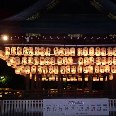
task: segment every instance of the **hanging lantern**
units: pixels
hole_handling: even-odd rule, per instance
[[[28,54],[29,56],[33,56],[34,55],[33,48],[34,47],[29,47],[28,50]]]
[[[58,52],[59,52],[59,56],[64,56],[64,49],[65,48],[61,47]]]
[[[108,65],[112,65],[113,61],[112,63],[112,57],[108,57],[107,63]]]
[[[76,74],[76,66],[71,66],[71,74]]]
[[[13,55],[13,56],[17,54],[16,51],[16,47],[11,47],[11,55]]]
[[[104,73],[105,72],[104,68],[105,70],[105,66],[101,65],[100,68],[100,73]]]
[[[53,74],[54,73],[54,69],[53,66],[49,66],[49,74]]]
[[[58,74],[58,66],[54,66],[54,74]]]
[[[95,50],[95,54],[96,56],[100,56],[100,47],[96,47]]]
[[[59,51],[58,47],[56,47],[52,50],[54,51],[54,55],[57,56],[59,55]]]
[[[29,67],[28,65],[24,67],[24,70],[26,75],[29,74],[30,74],[30,65]]]
[[[83,49],[83,56],[87,56],[88,54],[88,49],[89,48],[85,47]]]
[[[21,61],[20,63],[20,57],[15,57],[15,63],[16,65],[20,65]]]
[[[5,60],[5,55],[3,51],[1,49],[0,52],[0,58],[4,60]]]
[[[36,73],[36,66],[32,65],[34,66],[31,66],[31,73],[34,74]]]
[[[47,74],[48,73],[48,69],[47,66],[43,66],[43,74]]]
[[[50,56],[51,52],[51,48],[47,47],[45,51],[45,55],[48,56]]]
[[[35,47],[35,56],[39,56],[40,55],[39,52],[39,47]]]
[[[75,56],[75,48],[73,47],[71,48],[70,49],[70,56]]]
[[[67,65],[68,60],[67,57],[63,57],[63,65]]]
[[[77,71],[78,73],[82,73],[82,66],[79,66],[78,64]]]
[[[33,57],[28,57],[28,65],[33,65],[34,64],[33,59]]]
[[[89,54],[90,56],[94,56],[94,47],[90,47],[89,50]]]
[[[40,65],[45,65],[45,58],[44,57],[40,57]]]
[[[84,73],[88,73],[88,66],[84,66],[83,69],[83,71]]]
[[[39,65],[40,64],[39,57],[34,57],[33,60],[34,65]]]
[[[57,63],[58,65],[62,65],[63,64],[62,59],[62,57],[58,57],[57,59]]]
[[[24,47],[23,50],[23,54],[24,56],[28,56],[29,54],[29,48],[28,47]]]
[[[84,57],[84,64],[85,66],[90,64],[89,59],[88,57]]]
[[[109,65],[105,65],[105,72],[108,73],[110,72],[110,66]]]
[[[108,56],[112,56],[113,54],[112,47],[108,47],[107,50],[107,54]]]
[[[88,73],[93,73],[93,66],[89,65],[88,68]]]
[[[66,66],[65,69],[66,67],[66,74],[70,74],[70,66]]]
[[[39,55],[41,56],[45,56],[45,51],[46,51],[44,47],[40,47],[42,48],[39,48]]]
[[[55,57],[51,57],[50,60],[50,65],[55,65]]]
[[[116,65],[112,65],[111,67],[111,71],[112,73],[116,73]]]
[[[100,71],[99,66],[97,65],[95,65],[95,73],[99,73]]]
[[[107,64],[106,57],[102,57],[101,59],[101,63],[102,65],[106,65]]]
[[[89,57],[89,65],[94,65],[94,57]]]
[[[17,55],[20,56],[22,55],[22,47],[17,47]]]
[[[65,74],[65,66],[61,66],[60,68],[60,72],[61,74]]]
[[[9,56],[10,54],[10,47],[5,47],[5,56]]]
[[[67,65],[73,65],[73,58],[72,57],[68,57],[67,61]]]
[[[65,56],[69,56],[70,54],[70,50],[67,46],[67,48],[65,48]]]
[[[45,65],[50,65],[51,63],[51,58],[50,57],[46,57],[45,60]]]
[[[42,74],[42,66],[38,66],[37,70],[38,74]]]
[[[83,58],[81,57],[78,58],[78,63],[79,65],[83,65]]]
[[[27,57],[22,57],[22,61],[21,64],[23,65],[27,65],[28,63]]]
[[[77,56],[82,56],[83,54],[83,49],[81,48],[77,48]]]
[[[116,47],[114,47],[113,50],[113,55],[116,56]]]
[[[113,57],[113,65],[116,65],[116,57]]]
[[[101,57],[96,57],[96,65],[101,65]]]
[[[106,49],[107,48],[103,47],[102,46],[101,50],[100,54],[101,52],[101,56],[106,56]]]

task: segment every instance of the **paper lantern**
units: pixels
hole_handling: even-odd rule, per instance
[[[43,68],[43,74],[47,74],[48,72],[48,70],[47,66],[43,66],[42,70]]]
[[[21,47],[17,47],[17,55],[20,56],[23,54],[22,51],[23,48]]]
[[[116,57],[113,57],[113,65],[116,65]]]
[[[5,60],[5,54],[1,49],[0,51],[0,58],[4,60]]]
[[[54,55],[57,56],[59,55],[59,51],[58,47],[56,47],[52,50],[54,51]]]
[[[110,66],[109,65],[105,65],[105,72],[108,73],[110,72]]]
[[[34,74],[35,74],[37,69],[36,66],[32,65],[31,68],[31,73]]]
[[[89,48],[85,47],[83,49],[83,56],[87,56],[88,54],[88,49]]]
[[[116,73],[116,65],[112,65],[111,67],[111,71],[112,73]]]
[[[63,57],[63,65],[67,65],[68,60],[67,57]]]
[[[33,56],[34,54],[34,52],[33,47],[29,47],[28,50],[28,54],[29,56]]]
[[[20,57],[15,57],[15,63],[16,65],[20,65],[21,61],[20,63]]]
[[[47,47],[45,51],[45,55],[48,56],[50,56],[51,52],[51,48]]]
[[[101,53],[101,56],[106,56],[106,49],[107,48],[103,47],[101,49],[100,55]]]
[[[5,55],[8,56],[11,54],[10,51],[10,47],[5,47]]]
[[[71,48],[70,49],[70,56],[75,56],[75,48],[73,47]]]
[[[69,56],[70,54],[70,50],[67,46],[65,49],[65,56]]]
[[[78,73],[82,73],[82,66],[79,66],[78,64],[77,71]]]
[[[100,71],[100,69],[98,65],[95,65],[95,73],[99,73]]]
[[[89,54],[90,56],[94,56],[94,47],[90,47],[89,50]]]
[[[101,65],[100,68],[100,73],[104,73],[105,72],[104,68],[105,70],[105,66]]]
[[[65,66],[61,66],[60,68],[60,72],[61,74],[65,74]]]
[[[71,74],[76,74],[76,66],[71,66]]]
[[[79,57],[78,59],[78,63],[79,65],[83,65],[83,61],[84,62],[82,57]]]
[[[107,62],[108,65],[112,65],[113,61],[112,62],[112,57],[108,57]]]
[[[45,58],[44,57],[40,57],[40,65],[45,65]]]
[[[30,65],[29,67],[28,65],[24,67],[24,70],[26,75],[29,74],[30,74]],[[31,71],[32,71],[32,70],[31,69]]]
[[[23,65],[27,65],[28,64],[28,60],[27,57],[22,57],[22,61],[21,64]]]
[[[11,55],[13,55],[13,56],[17,54],[16,51],[16,47],[11,47]]]
[[[33,60],[33,64],[35,65],[39,65],[40,64],[39,57],[34,57]]]
[[[54,66],[54,74],[58,74],[58,70],[59,72],[58,67],[58,66]]]
[[[39,47],[35,47],[35,56],[39,56],[40,55],[39,52]]]
[[[61,47],[58,52],[59,52],[59,56],[64,56],[64,49],[65,48]]]
[[[70,74],[70,66],[66,66],[65,69],[66,67],[66,74]]]
[[[102,65],[106,65],[107,64],[106,57],[102,57],[101,59],[101,63]]]
[[[51,57],[50,60],[50,65],[55,65],[55,57]]]
[[[82,56],[83,54],[83,49],[81,48],[77,48],[77,56]]]
[[[23,50],[23,54],[24,56],[28,56],[29,54],[29,48],[28,47],[24,47]]]
[[[54,67],[53,66],[49,66],[49,74],[53,74],[54,72]]]
[[[42,66],[38,66],[37,69],[38,74],[42,74]]]
[[[96,56],[100,56],[100,51],[101,53],[100,48],[101,47],[96,47],[95,50],[95,54]]]
[[[112,56],[113,54],[112,47],[108,47],[107,50],[107,54],[108,56]]]
[[[96,65],[101,65],[101,57],[96,57],[95,61],[96,59]]]
[[[62,65],[63,64],[62,59],[62,57],[58,57],[57,59],[57,63],[58,65]]]
[[[116,47],[114,47],[113,50],[113,55],[116,56]]]
[[[33,57],[28,57],[28,65],[33,65],[34,63]]]
[[[67,65],[73,65],[73,58],[72,57],[68,57],[67,60]]]

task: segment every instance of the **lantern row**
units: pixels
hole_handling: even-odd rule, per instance
[[[116,56],[116,47],[82,47],[84,48],[80,47],[55,47],[49,48],[51,47],[5,47],[5,55],[7,56],[11,55],[15,55],[22,56],[20,55],[29,56],[53,56],[51,55],[58,56],[107,56],[105,55],[110,56]]]
[[[90,73],[88,74],[93,73],[91,74],[96,73],[116,73],[116,65],[108,66],[110,65],[100,66],[96,66],[98,65],[92,66],[73,66],[75,65],[71,66],[38,66],[32,65],[34,66],[25,65],[27,66],[21,65],[20,66],[16,66],[15,69],[15,73],[18,74],[24,75],[31,74],[71,74],[84,73],[82,72],[86,73]]]
[[[19,57],[15,56],[17,57],[10,56],[12,57],[7,57],[9,58],[5,61],[7,61],[7,65],[9,66],[16,65],[75,65],[73,64],[78,65],[85,65],[83,66],[90,65],[116,65],[116,57],[73,57],[75,58],[71,57],[38,57],[40,56],[36,57],[38,56],[34,57],[25,57],[27,56]]]

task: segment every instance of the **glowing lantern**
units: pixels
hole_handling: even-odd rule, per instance
[[[62,57],[58,57],[57,60],[58,65],[62,65]]]
[[[83,58],[81,57],[78,58],[78,63],[79,65],[83,65]]]
[[[54,74],[58,74],[58,66],[54,66]]]
[[[21,66],[17,66],[15,69],[15,73],[17,74],[21,74],[20,67]]]
[[[107,65],[105,67],[105,72],[108,73],[110,72],[110,67],[111,66]]]
[[[89,50],[89,54],[90,56],[94,56],[94,47],[90,47]]]
[[[34,61],[33,63],[33,57],[28,57],[28,65],[33,65]]]
[[[20,57],[15,57],[15,63],[16,65],[20,65]]]
[[[88,73],[93,73],[93,66],[89,65],[88,68]]]
[[[54,73],[54,69],[53,66],[49,66],[49,74],[53,74]]]
[[[85,66],[90,64],[89,59],[88,57],[84,57],[84,64]]]
[[[28,65],[24,67],[25,74],[30,74],[30,65],[29,67]]]
[[[100,73],[104,73],[105,66],[101,65],[100,68]]]
[[[10,47],[5,47],[5,55],[8,56],[10,55]]]
[[[51,48],[47,47],[45,51],[45,55],[48,56],[50,56]]]
[[[112,50],[112,49],[113,48],[109,47],[107,49],[107,54],[108,56],[112,56],[112,52],[113,54]]]
[[[101,59],[101,63],[102,65],[106,65],[107,61],[106,62],[106,57],[102,57]]]
[[[29,48],[28,47],[24,47],[23,50],[23,54],[24,56],[28,56],[29,54]]]
[[[20,56],[22,55],[22,47],[17,47],[17,55]]]
[[[6,59],[4,58],[5,56],[3,51],[1,49],[0,52],[0,58],[4,60]]]
[[[114,47],[113,50],[113,55],[116,56],[116,47]]]
[[[43,74],[47,74],[48,72],[47,66],[43,66]]]
[[[50,57],[46,57],[45,60],[45,65],[50,65],[51,63],[51,58]]]
[[[64,49],[65,48],[61,47],[58,52],[59,52],[59,56],[64,56]]]
[[[40,61],[39,62],[39,57],[34,57],[33,60],[34,65],[39,65]]]
[[[34,47],[30,47],[29,46],[28,51],[29,56],[33,56],[34,55],[33,48]]]
[[[16,47],[11,47],[11,55],[14,55],[12,56],[16,55]]]
[[[31,73],[34,74],[36,73],[36,66],[32,65],[34,66],[31,66]]]
[[[112,73],[116,73],[116,65],[112,65],[111,67],[111,71]]]
[[[100,47],[96,47],[95,50],[95,54],[96,56],[100,56]]]
[[[94,57],[89,57],[89,65],[94,65]]]
[[[42,66],[38,66],[37,70],[38,74],[42,74]]]
[[[55,57],[51,57],[50,60],[50,65],[55,65]]]
[[[72,65],[73,63],[73,58],[72,57],[68,57],[67,61],[67,65]]]
[[[101,57],[96,57],[96,65],[101,65]]]
[[[67,65],[68,60],[67,57],[63,57],[63,65]]]
[[[88,49],[89,48],[85,47],[83,49],[83,55],[86,56],[88,55]]]
[[[84,73],[88,73],[88,66],[84,66],[83,69]]]
[[[57,56],[59,55],[59,51],[58,47],[56,47],[52,50],[54,51],[54,55]]]
[[[42,47],[40,48],[39,49],[39,55],[41,56],[45,56],[45,49],[46,48]]]
[[[70,52],[70,49],[69,48],[65,48],[65,56],[69,56]]]
[[[78,66],[77,69],[77,71],[78,73],[82,73],[82,66]]]
[[[70,66],[66,66],[65,69],[66,67],[66,74],[70,74]]]
[[[44,65],[45,64],[45,60],[44,57],[40,57],[40,65]]]
[[[99,66],[97,65],[95,65],[95,73],[99,73],[100,71]]]
[[[70,49],[70,56],[75,56],[75,48],[73,47],[71,48]]]
[[[108,65],[112,65],[113,61],[112,63],[112,57],[108,57],[107,63]]]
[[[22,57],[22,65],[27,65],[28,64],[27,57]]]
[[[76,74],[76,66],[71,66],[71,74]]]
[[[39,47],[35,47],[35,55],[38,56],[39,56]]]
[[[81,48],[77,48],[77,56],[82,56],[83,54],[83,49]]]
[[[61,74],[65,74],[65,66],[61,66],[60,68],[60,72]]]
[[[106,49],[107,48],[103,47],[102,46],[101,50],[100,54],[101,52],[101,56],[106,56]]]
[[[113,64],[116,65],[116,57],[113,57]]]

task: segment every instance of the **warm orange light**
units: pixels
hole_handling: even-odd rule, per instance
[[[4,41],[8,41],[9,38],[8,35],[2,35],[2,40]]]

